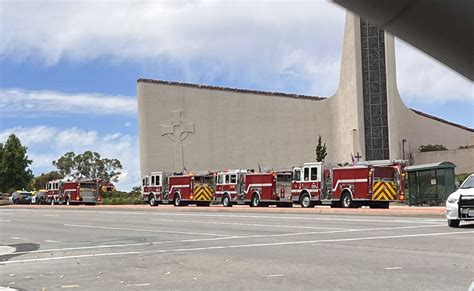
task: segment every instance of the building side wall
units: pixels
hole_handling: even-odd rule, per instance
[[[464,173],[474,173],[474,148],[469,148],[467,149],[462,149],[442,151],[426,152],[418,152],[413,154],[413,159],[415,164],[426,164],[431,163],[434,161],[448,161],[454,163],[456,166],[455,171],[457,174]]]
[[[181,171],[180,165],[175,165],[174,143],[166,136],[162,135],[162,125],[168,125],[172,116],[172,111],[181,110],[183,121],[187,123],[194,122],[194,133],[187,136],[183,141],[183,159],[186,170],[216,170],[234,168],[251,168],[258,169],[259,164],[262,168],[286,168],[315,159],[315,149],[318,133],[322,135],[330,150],[332,143],[329,138],[331,125],[329,102],[246,93],[145,82],[138,82],[138,98],[141,162],[141,175],[158,170]]]
[[[390,145],[390,158],[395,159],[402,158],[402,139],[406,139],[405,148],[406,157],[411,153],[413,154],[417,152],[420,145],[435,144],[441,144],[445,146],[449,149],[456,149],[460,146],[469,145],[473,139],[474,133],[470,131],[439,121],[420,115],[407,108],[400,97],[397,86],[396,79],[396,70],[394,44],[394,39],[392,35],[386,32],[386,50],[387,72],[388,100],[388,114]],[[432,160],[428,162],[439,162],[439,160]]]

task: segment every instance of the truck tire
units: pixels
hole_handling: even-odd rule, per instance
[[[158,206],[158,204],[156,200],[154,195],[150,194],[149,197],[149,205],[153,207],[154,206]]]
[[[251,203],[250,206],[253,207],[259,207],[261,203],[260,204],[260,199],[258,195],[259,194],[254,193],[252,197]]]
[[[311,201],[309,194],[306,193],[302,195],[300,199],[300,204],[302,208],[312,208],[316,205]]]
[[[448,226],[451,227],[455,228],[459,227],[460,223],[460,220],[456,220],[448,219]]]
[[[173,200],[173,204],[175,207],[182,206],[181,200],[179,194],[175,194]]]
[[[344,192],[341,198],[341,204],[343,208],[353,208],[354,206],[354,204],[350,193],[348,192]]]
[[[228,194],[225,194],[223,198],[222,199],[222,205],[225,207],[231,207],[233,206],[229,196]]]

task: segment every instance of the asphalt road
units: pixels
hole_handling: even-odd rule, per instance
[[[151,211],[136,211],[90,208],[61,209],[47,206],[33,209],[0,208],[0,246],[4,246],[0,262],[0,286],[26,290],[56,290],[71,289],[94,290],[152,290],[175,289],[198,290],[448,290],[467,290],[474,280],[474,224],[466,224],[460,229],[449,229],[444,219],[424,217],[413,218],[382,216],[275,213],[243,212],[222,213],[206,209],[191,212],[178,209],[161,211],[159,207]],[[6,254],[10,245],[14,253]]]

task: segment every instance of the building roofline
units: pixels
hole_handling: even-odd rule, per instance
[[[417,114],[443,123],[456,127],[472,132],[474,132],[474,129],[472,128],[448,121],[444,119],[428,114],[414,109],[411,109],[413,112]]]
[[[172,85],[186,87],[194,88],[215,90],[222,91],[226,91],[242,93],[248,93],[269,96],[283,97],[290,98],[303,99],[308,100],[319,101],[328,99],[324,97],[296,94],[286,93],[255,90],[247,89],[243,89],[228,87],[215,86],[199,84],[178,82],[172,81],[156,80],[143,78],[137,79],[137,83],[151,83],[168,85]]]

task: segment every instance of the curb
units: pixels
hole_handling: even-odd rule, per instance
[[[421,207],[393,206],[388,209],[371,209],[367,207],[353,209],[335,208],[331,208],[327,206],[318,206],[314,208],[302,208],[298,206],[290,208],[267,207],[263,208],[252,208],[248,206],[240,205],[226,208],[219,205],[214,205],[207,207],[188,206],[184,207],[175,207],[171,205],[161,205],[157,207],[151,207],[147,205],[102,205],[92,206],[76,205],[72,206],[60,205],[50,206],[52,205],[10,205],[3,207],[9,209],[42,209],[46,210],[57,209],[66,209],[76,211],[100,210],[107,211],[143,211],[166,212],[207,212],[230,213],[236,212],[243,213],[269,213],[292,214],[297,214],[348,215],[383,216],[418,217],[445,218],[445,207]]]

